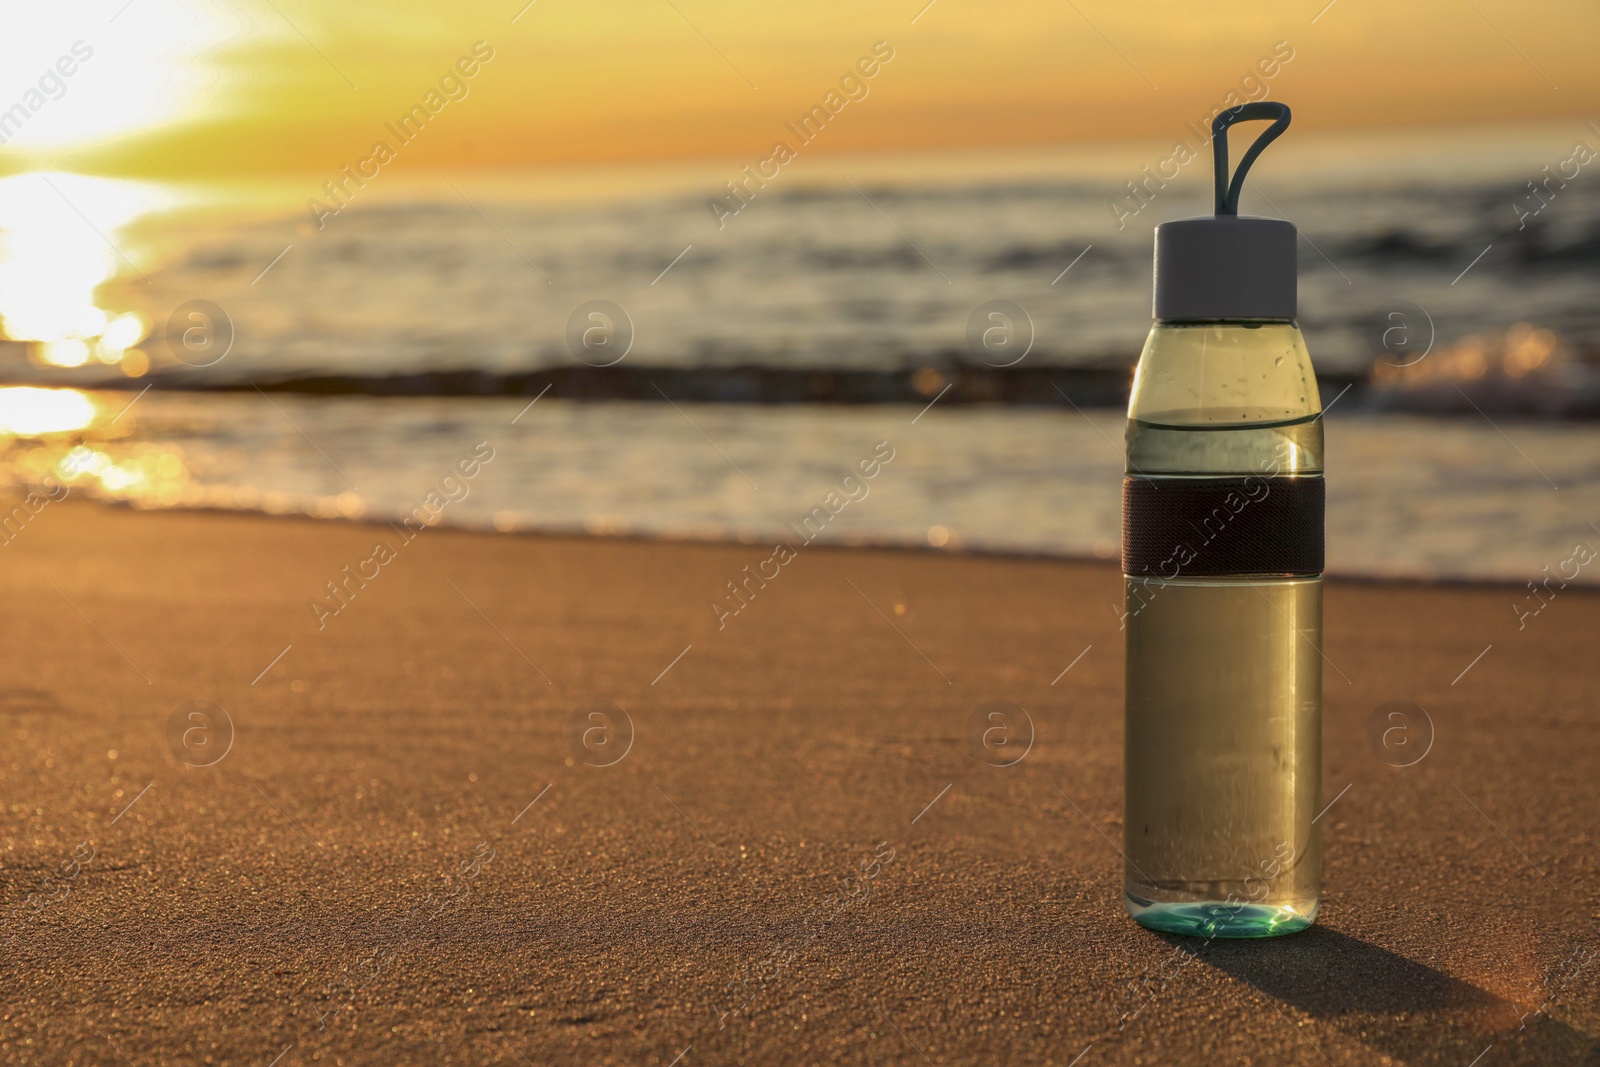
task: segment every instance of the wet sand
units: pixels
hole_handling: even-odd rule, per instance
[[[50,505],[0,550],[7,674],[0,681],[0,990],[0,1058],[17,1064],[628,1063],[1471,1064],[1600,1063],[1600,873],[1596,863],[1600,594],[1565,589],[1518,631],[1513,588],[1330,583],[1326,596],[1325,898],[1319,926],[1277,942],[1206,943],[1152,935],[1125,919],[1120,899],[1122,653],[1113,565],[806,548],[720,629],[709,601],[772,549],[425,532],[406,545],[387,527],[209,514],[139,513],[67,502]],[[1012,767],[983,763],[969,735],[974,708],[1013,700],[1033,718],[1035,743]],[[1390,700],[1426,708],[1435,736],[1420,763],[1395,768],[1368,737],[1373,709]],[[365,569],[336,615],[307,607],[348,566]]]

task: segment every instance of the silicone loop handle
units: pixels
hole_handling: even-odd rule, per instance
[[[1244,104],[1222,111],[1212,121],[1215,181],[1215,215],[1236,216],[1239,197],[1249,168],[1265,148],[1289,127],[1291,119],[1290,107],[1270,100]],[[1255,141],[1244,154],[1230,183],[1228,173],[1227,128],[1235,123],[1269,118],[1276,120]]]

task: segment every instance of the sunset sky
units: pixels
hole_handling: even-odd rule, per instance
[[[933,0],[863,0],[854,4],[758,5],[722,0],[487,0],[361,2],[99,0],[66,11],[34,5],[7,17],[14,31],[0,46],[0,108],[31,108],[0,154],[5,173],[49,167],[164,178],[335,171],[395,139],[386,129],[483,40],[494,53],[399,157],[409,169],[720,157],[757,160],[879,40],[895,54],[829,128],[818,150],[952,149],[1178,136],[1185,122],[1203,120],[1282,41],[1293,54],[1268,83],[1271,96],[1290,99],[1303,129],[1600,116],[1600,69],[1589,54],[1600,35],[1600,8],[1580,0],[1557,0],[1534,9],[1504,0],[1427,0],[1401,5],[1344,0],[1275,4],[1232,0],[1201,6],[1169,0]],[[65,77],[49,75],[79,42],[93,53]]]

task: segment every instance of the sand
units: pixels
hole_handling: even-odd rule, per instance
[[[1600,1063],[1597,666],[1600,595],[1564,589],[1518,630],[1514,589],[1330,582],[1326,598],[1326,894],[1321,924],[1277,942],[1209,943],[1153,935],[1125,919],[1120,901],[1121,711],[1120,577],[1106,564],[806,548],[720,630],[709,601],[771,548],[425,532],[406,545],[387,527],[213,514],[141,513],[69,502],[50,505],[0,551],[7,675],[0,682],[3,952],[0,1058],[12,1063],[175,1064],[628,1063],[1471,1064]],[[980,762],[968,736],[973,710],[991,699],[1017,702],[1035,723],[1034,747],[1012,767]],[[1433,746],[1415,766],[1391,767],[1369,741],[1369,718],[1384,701],[1415,701],[1434,723]],[[321,628],[309,604],[347,564],[373,574]],[[196,699],[220,706],[210,725],[172,716]],[[611,721],[587,718],[596,701],[614,701]]]

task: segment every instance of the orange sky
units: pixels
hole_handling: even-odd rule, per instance
[[[1504,0],[1418,0],[1404,5],[1345,0],[1274,4],[1233,0],[1203,6],[1174,0],[933,0],[879,0],[780,7],[725,0],[537,0],[517,15],[525,0],[389,0],[385,3],[237,0],[204,14],[179,0],[95,0],[82,11],[7,15],[19,32],[0,48],[0,111],[20,101],[79,39],[94,49],[58,100],[48,93],[0,158],[8,172],[49,166],[158,177],[197,177],[299,171],[328,175],[363,158],[383,139],[407,168],[715,157],[763,159],[790,121],[817,104],[878,40],[895,52],[819,139],[815,150],[962,148],[1181,135],[1185,121],[1205,119],[1261,60],[1293,50],[1269,81],[1270,95],[1292,103],[1298,127],[1352,127],[1570,116],[1600,119],[1600,68],[1589,53],[1600,38],[1600,7],[1584,0],[1556,0],[1535,10]],[[409,145],[385,127],[417,102],[480,40],[494,52]]]

